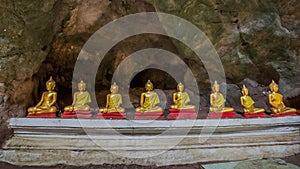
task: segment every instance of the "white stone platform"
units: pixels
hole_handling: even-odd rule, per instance
[[[154,121],[148,120],[127,120],[67,119],[19,118],[14,118],[10,120],[10,127],[14,130],[14,135],[11,139],[7,141],[0,153],[0,160],[18,165],[52,165],[61,164],[76,165],[99,164],[126,164],[155,165],[159,166],[163,165],[184,164],[202,162],[232,161],[254,158],[282,157],[300,153],[300,116],[290,117],[247,119],[215,119],[179,120],[175,121],[159,120]]]

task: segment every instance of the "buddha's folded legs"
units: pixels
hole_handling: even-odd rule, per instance
[[[55,113],[57,112],[57,108],[55,106],[51,106],[49,109],[45,109],[33,107],[28,108],[29,115],[30,114],[42,114]]]

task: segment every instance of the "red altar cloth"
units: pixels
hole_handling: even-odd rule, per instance
[[[209,112],[209,118],[235,118],[235,112],[227,112],[221,113]]]
[[[119,112],[113,112],[105,113],[102,112],[98,113],[98,114],[96,118],[101,119],[125,119],[125,113]]]
[[[262,112],[258,113],[253,113],[255,114],[248,113],[244,113],[244,116],[247,118],[265,118],[266,116],[265,112]]]
[[[274,117],[279,117],[292,116],[297,116],[297,115],[296,111],[295,113],[281,114],[271,114],[273,118]]]
[[[56,113],[49,113],[45,114],[29,114],[25,117],[32,118],[56,118]]]
[[[62,116],[62,118],[90,118],[92,116],[90,111],[74,111],[72,112],[64,112]]]
[[[136,112],[135,115],[135,119],[144,120],[163,120],[164,118],[163,112],[143,112],[145,113]]]
[[[170,112],[168,116],[168,119],[172,120],[181,119],[196,119],[198,117],[194,109],[185,109],[181,110],[175,109],[169,109],[169,113]]]

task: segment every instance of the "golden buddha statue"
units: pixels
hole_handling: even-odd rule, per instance
[[[57,97],[57,93],[54,91],[53,91],[55,87],[55,82],[52,78],[52,75],[49,80],[46,83],[46,87],[47,91],[45,92],[43,92],[41,99],[36,106],[28,108],[28,114],[48,114],[55,113],[57,112],[57,108],[53,105],[56,103]]]
[[[161,112],[162,110],[162,108],[156,105],[160,103],[159,97],[158,97],[157,93],[153,91],[153,85],[150,80],[148,80],[145,86],[146,92],[144,92],[141,94],[140,101],[140,107],[136,108],[136,112],[141,112],[139,113],[148,112]]]
[[[90,109],[89,105],[87,104],[91,102],[90,94],[86,91],[86,83],[85,83],[81,80],[78,84],[78,89],[79,91],[74,93],[74,96],[72,105],[68,106],[67,105],[64,109],[65,112],[71,112],[80,110],[83,111],[89,111]]]
[[[249,95],[248,97],[248,90],[244,84],[243,86],[242,91],[242,95],[244,96],[240,97],[240,99],[241,103],[244,108],[244,113],[254,114],[257,113],[261,113],[265,111],[263,108],[255,108],[254,105],[255,102],[253,100]]]
[[[210,104],[211,104],[210,108],[210,112],[218,113],[229,112],[233,112],[234,110],[233,108],[229,107],[225,107],[225,102],[226,102],[223,96],[219,91],[219,89],[220,89],[218,84],[216,80],[212,88],[213,92],[214,93],[210,94]]]
[[[269,86],[272,93],[269,94],[268,97],[269,102],[271,106],[271,112],[274,114],[284,114],[295,113],[296,111],[296,109],[287,107],[285,105],[283,102],[283,96],[281,94],[277,93],[278,91],[278,85],[272,80],[271,84]]]
[[[125,112],[124,108],[120,107],[119,107],[122,103],[122,98],[121,94],[118,93],[118,87],[115,82],[112,86],[111,84],[110,92],[111,90],[111,94],[108,94],[106,98],[106,107],[104,108],[100,108],[99,112],[100,111],[102,113],[119,112],[125,113],[123,112]]]
[[[173,98],[172,96],[174,104],[175,105],[171,105],[170,108],[173,109],[195,109],[195,106],[193,105],[189,105],[187,104],[191,101],[190,100],[189,96],[187,92],[183,92],[184,90],[184,85],[181,83],[180,82],[177,86],[177,92],[173,93]]]

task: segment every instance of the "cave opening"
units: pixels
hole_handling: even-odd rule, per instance
[[[146,69],[142,71],[135,75],[131,81],[130,86],[130,88],[144,88],[145,85],[148,80],[151,80],[152,84],[153,82],[154,88],[155,88],[167,90],[171,90],[176,88],[177,84],[176,80],[169,74],[166,72],[158,69],[150,68],[151,69]]]

